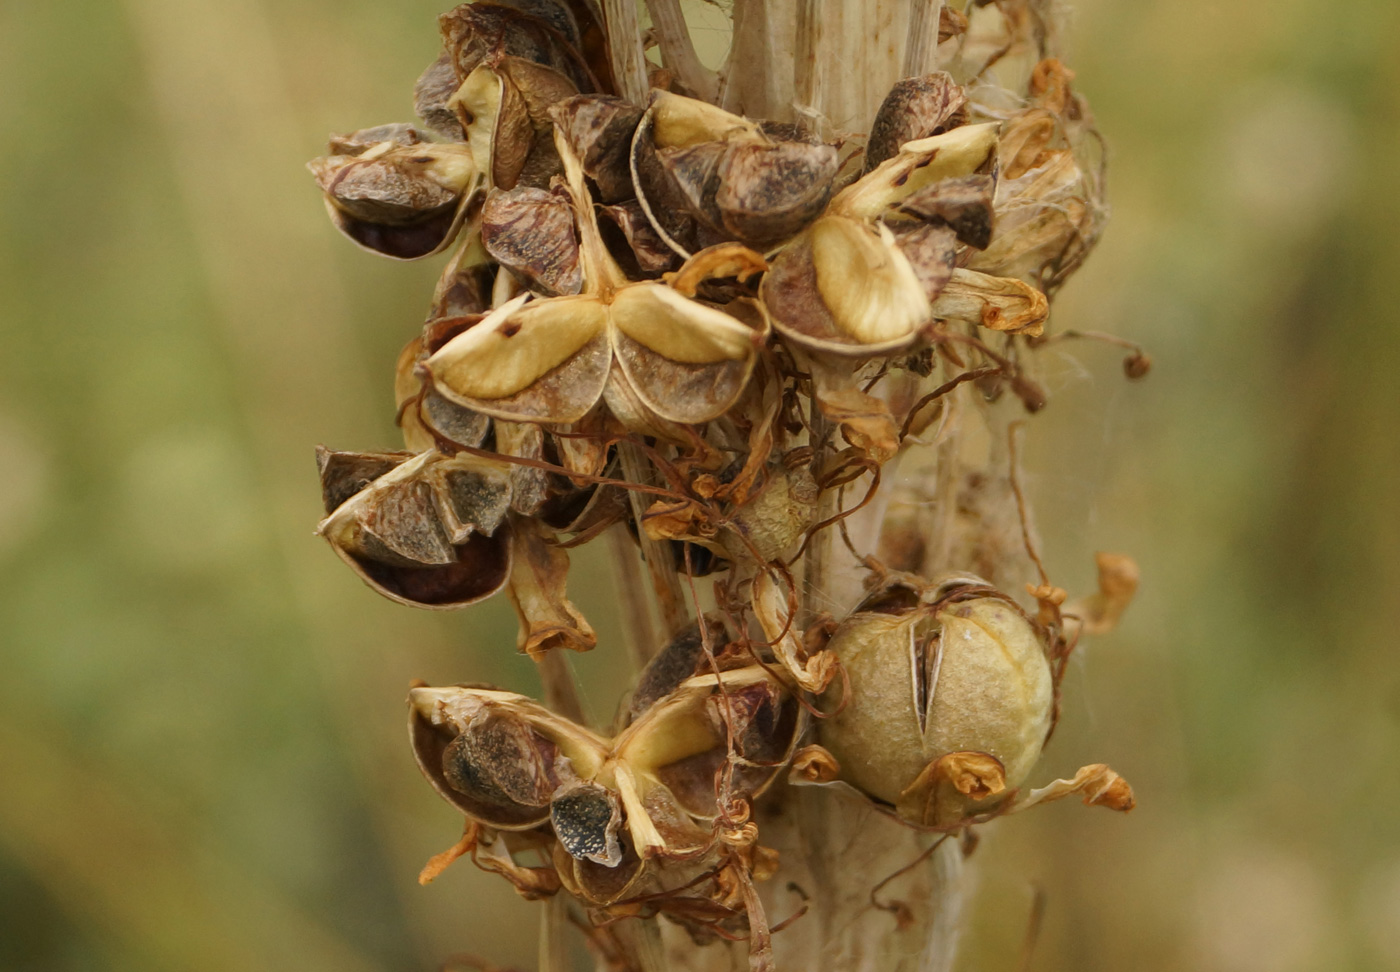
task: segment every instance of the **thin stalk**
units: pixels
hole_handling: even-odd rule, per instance
[[[668,638],[686,626],[690,620],[684,591],[668,544],[649,538],[643,526],[643,519],[648,500],[646,495],[630,489],[629,498],[637,527],[639,544],[650,576],[662,620],[663,638]],[[624,478],[632,483],[651,484],[655,480],[646,456],[632,443],[623,440],[617,445]],[[660,646],[654,642],[642,652],[648,656]]]
[[[570,972],[572,965],[569,954],[569,945],[566,935],[568,924],[567,915],[568,899],[563,895],[555,895],[547,900],[542,910],[538,952],[538,972]]]
[[[645,0],[652,20],[654,33],[661,51],[664,66],[675,74],[678,80],[698,98],[712,102],[716,96],[718,81],[716,74],[705,67],[698,57],[678,0]]]
[[[635,0],[603,0],[604,15],[607,27],[611,65],[622,96],[635,104],[645,104],[648,96],[649,86],[645,56]]]
[[[934,69],[937,53],[940,20],[943,4],[942,0],[911,0],[909,32],[904,61],[903,76],[907,78],[925,75]]]
[[[615,571],[616,583],[624,624],[624,638],[633,669],[641,671],[659,644],[646,595],[646,584],[636,549],[624,527],[620,525],[608,530],[608,541]]]
[[[796,15],[796,48],[794,60],[794,110],[815,131],[821,131],[823,117],[818,107],[823,101],[825,76],[824,65],[821,55],[822,35],[821,0],[797,0]]]
[[[564,652],[560,650],[551,650],[533,655],[541,681],[544,698],[548,706],[556,712],[582,725],[587,725],[575,678]]]

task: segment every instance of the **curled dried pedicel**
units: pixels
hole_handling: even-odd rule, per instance
[[[994,811],[1008,791],[1020,785],[1035,764],[1053,720],[1054,683],[1043,634],[1009,599],[971,577],[927,588],[896,580],[871,596],[837,628],[827,648],[838,656],[850,682],[850,704],[821,725],[821,741],[843,766],[843,778],[880,801],[895,806],[901,817],[923,827],[956,827],[971,816]]]
[[[386,126],[338,137],[331,146],[334,153],[307,163],[324,194],[327,210],[338,229],[362,248],[396,259],[413,260],[441,251],[455,239],[482,179],[472,151],[460,143],[430,143],[408,126]],[[370,141],[383,134],[383,140]]]
[[[940,134],[967,122],[966,93],[947,73],[939,72],[925,76],[905,79],[895,84],[881,105],[873,121],[867,145],[864,171],[868,173],[897,154],[904,143]]]
[[[368,585],[389,598],[411,606],[444,609],[462,607],[490,596],[504,585],[510,573],[510,530],[503,528],[510,494],[508,474],[498,465],[464,455],[449,457],[431,450],[418,455],[339,453],[319,448],[317,455],[327,515],[316,529]]]

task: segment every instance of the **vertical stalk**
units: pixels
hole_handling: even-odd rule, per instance
[[[822,0],[797,0],[796,13],[796,47],[794,61],[794,108],[799,118],[806,120],[809,128],[817,132],[821,132],[824,117],[818,107],[824,100],[825,65],[822,60],[822,21],[821,12]]]
[[[649,538],[643,526],[643,516],[648,504],[647,495],[635,490],[629,490],[629,498],[638,533],[638,540],[652,583],[662,621],[662,639],[671,637],[690,621],[685,596],[673,559],[669,545]],[[641,484],[653,484],[655,480],[647,457],[632,442],[622,441],[617,444],[624,478],[630,482]],[[656,642],[642,650],[648,656],[660,646]]]
[[[533,655],[541,681],[545,701],[551,709],[582,725],[587,724],[582,707],[575,678],[563,651],[551,650]]]
[[[903,72],[904,77],[919,77],[933,70],[936,58],[941,14],[943,5],[942,0],[911,0],[909,33],[905,54]]]
[[[678,0],[645,0],[661,52],[664,66],[675,74],[678,80],[698,98],[713,102],[717,91],[717,78],[714,72],[704,67],[697,54]]]
[[[633,669],[640,672],[659,645],[646,595],[646,582],[638,560],[637,552],[624,526],[618,525],[608,531],[608,540],[614,565],[618,595],[620,597],[624,622],[626,646]]]
[[[611,65],[622,96],[636,105],[645,105],[648,96],[649,87],[645,57],[635,0],[602,0],[608,36]]]

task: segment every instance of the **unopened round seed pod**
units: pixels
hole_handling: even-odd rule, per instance
[[[955,827],[972,816],[992,811],[1026,778],[1039,756],[1052,722],[1054,683],[1042,636],[1032,621],[1006,595],[969,576],[938,585],[919,586],[903,578],[873,594],[837,628],[829,644],[847,671],[850,695],[844,708],[821,725],[822,742],[842,765],[844,778],[873,798],[894,806],[902,818],[921,827]]]

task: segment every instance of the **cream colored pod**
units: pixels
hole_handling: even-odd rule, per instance
[[[1054,682],[1043,639],[1032,621],[1007,597],[977,578],[961,577],[933,585],[903,577],[867,598],[838,628],[829,643],[849,676],[848,704],[821,724],[821,740],[841,764],[843,779],[877,800],[893,805],[901,818],[918,826],[950,830],[979,815],[996,812],[1033,769],[1053,722]]]

